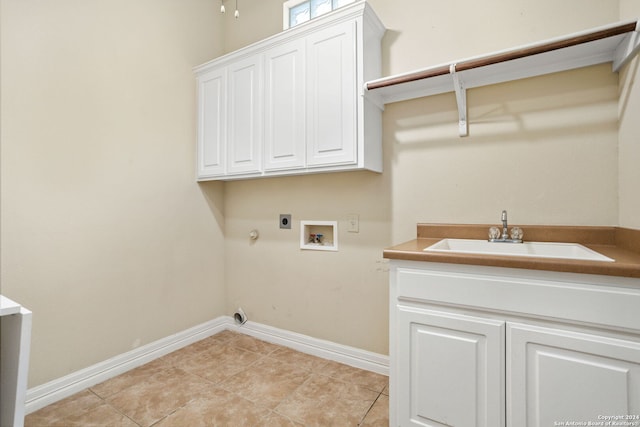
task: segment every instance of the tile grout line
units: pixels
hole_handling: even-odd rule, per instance
[[[265,419],[274,413],[289,420],[289,421],[304,425],[303,423],[277,411],[277,407],[291,396],[301,387],[305,384],[314,373],[312,369],[303,369],[308,372],[307,378],[298,386],[279,401],[273,408],[269,408],[269,413],[262,418]],[[253,362],[244,369],[245,372],[251,367],[255,365],[261,360],[268,359],[287,365],[292,365],[292,364],[271,356],[281,347],[278,345],[279,348],[276,348],[267,353],[259,353],[262,357]],[[236,392],[229,391],[239,397],[247,400],[256,405],[261,406],[259,403],[255,402]],[[239,348],[243,347],[236,347]]]
[[[249,352],[260,356],[259,358],[252,362],[240,371],[222,381],[215,383],[207,379],[196,374],[193,374],[210,382],[215,387],[226,391],[257,406],[267,408],[269,412],[261,418],[265,419],[275,413],[279,416],[283,417],[290,421],[300,424],[302,423],[276,411],[277,406],[287,399],[303,384],[307,382],[308,378],[286,396],[284,397],[272,408],[260,405],[259,403],[249,399],[245,396],[235,391],[230,390],[223,386],[223,383],[238,374],[249,371],[261,361],[268,359],[289,365],[291,364],[271,356],[282,346],[277,345],[278,348],[275,348],[268,352],[256,351],[248,349],[237,344],[235,339],[232,339],[224,343],[225,345],[232,346],[240,350]],[[309,377],[314,373],[313,370],[309,369]]]
[[[381,391],[373,402],[365,413],[360,421],[357,426],[359,427],[362,426],[367,416],[371,411],[376,403],[380,398],[382,396],[383,392]]]
[[[136,421],[124,413],[114,406],[104,398],[99,395],[93,390],[90,388],[88,388],[88,391],[97,397],[102,401],[102,403],[106,405],[117,413],[123,416],[128,419],[136,425],[140,427],[145,427],[147,426],[142,426]]]
[[[95,395],[116,412],[122,415],[133,422],[135,424],[140,427],[151,427],[157,425],[169,416],[186,406],[196,398],[190,400],[183,405],[175,409],[148,425],[141,424],[114,406],[104,398],[99,395],[91,388],[87,389]],[[177,366],[172,363],[168,363],[162,370],[154,373],[145,377],[146,381],[147,381],[165,371],[171,369],[175,369],[181,371],[190,376],[192,376],[210,383],[214,387],[219,387],[215,383],[208,379],[190,371]],[[113,394],[107,397],[112,397],[136,385],[133,384]]]
[[[300,424],[304,426],[304,422],[297,419],[292,418],[288,415],[281,413],[276,410],[280,404],[281,404],[290,398],[295,392],[296,391],[308,382],[311,378],[314,372],[310,372],[308,376],[298,387],[279,402],[273,410],[275,412],[279,415],[288,419],[296,423]]]

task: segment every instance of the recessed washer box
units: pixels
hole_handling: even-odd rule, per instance
[[[301,221],[301,229],[300,248],[308,250],[333,251],[338,251],[338,242],[337,221]]]

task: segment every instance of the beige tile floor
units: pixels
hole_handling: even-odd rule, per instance
[[[237,333],[225,331],[184,348],[42,409],[26,416],[25,427],[64,426],[147,427],[258,426],[388,426],[388,377],[312,356]]]

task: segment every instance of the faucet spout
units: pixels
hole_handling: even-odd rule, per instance
[[[501,219],[503,227],[502,234],[502,239],[507,239],[508,237],[508,230],[507,215],[507,211],[505,210],[503,210],[501,215]]]

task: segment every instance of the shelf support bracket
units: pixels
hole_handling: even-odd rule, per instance
[[[456,97],[459,116],[459,136],[461,137],[468,136],[467,104],[466,89],[463,82],[456,71],[456,64],[450,64],[450,73],[452,76]]]
[[[613,72],[619,72],[621,68],[634,58],[640,51],[640,19],[636,25],[635,31],[629,33],[616,49],[614,53],[613,64],[612,63]]]

